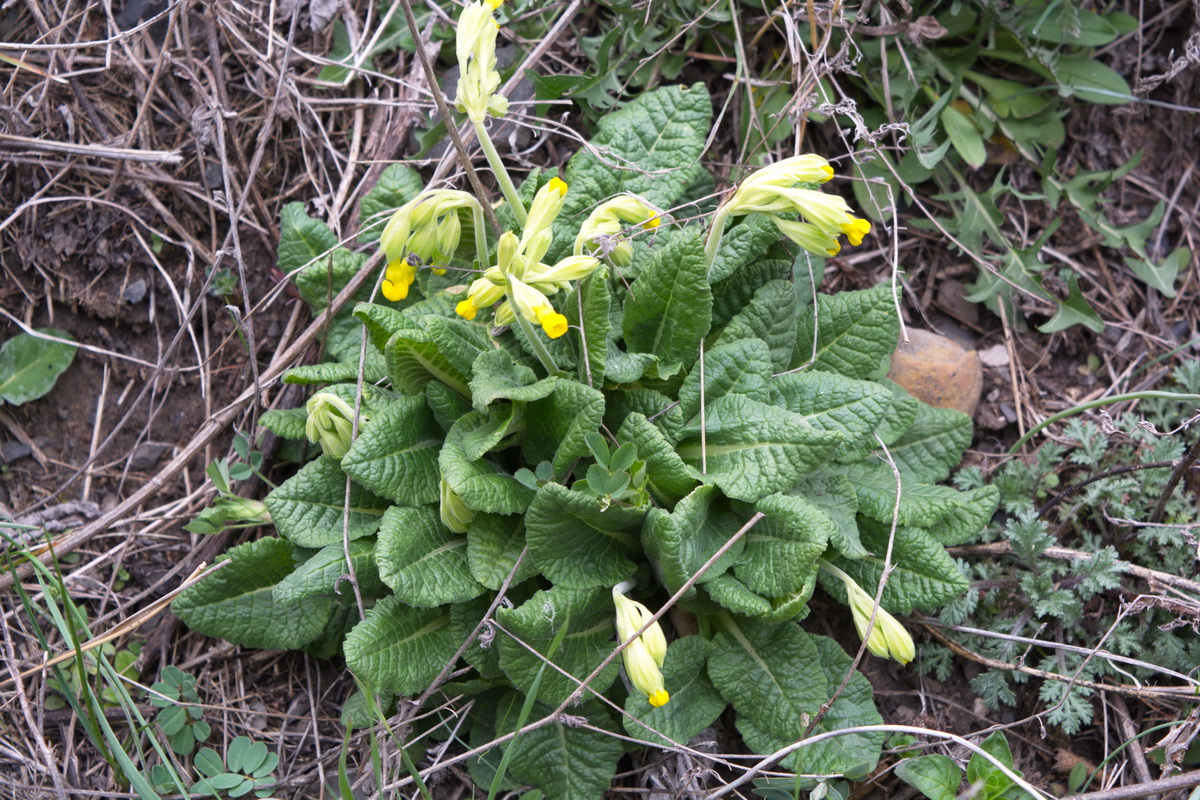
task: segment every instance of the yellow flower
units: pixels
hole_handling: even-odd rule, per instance
[[[661,627],[656,621],[643,633],[635,638],[635,634],[653,616],[645,606],[626,597],[622,590],[628,584],[619,584],[612,591],[616,612],[616,624],[618,640],[629,643],[622,652],[625,669],[631,683],[646,696],[652,706],[661,707],[670,700],[665,686],[661,668],[666,656],[667,644]]]
[[[456,36],[456,53],[461,71],[455,103],[459,110],[464,111],[473,122],[480,123],[489,115],[500,116],[507,112],[508,100],[495,92],[500,86],[500,76],[496,69],[496,39],[499,26],[493,15],[500,3],[478,0],[467,4],[459,18]]]
[[[628,241],[616,241],[617,237],[627,225],[638,225],[647,230],[658,228],[667,213],[632,194],[621,194],[601,204],[594,209],[581,227],[574,246],[574,255],[582,255],[586,250],[607,256],[617,265],[626,266],[632,261],[632,247]]]
[[[840,244],[836,236],[832,236],[823,229],[813,224],[793,221],[770,215],[773,222],[782,233],[794,242],[810,252],[823,257],[836,256],[840,251]]]
[[[510,301],[527,321],[539,323],[550,338],[557,338],[565,334],[568,327],[566,318],[555,311],[544,294],[523,281],[510,276]]]
[[[400,259],[389,263],[386,269],[384,279],[381,286],[382,293],[386,299],[394,302],[405,299],[408,294],[409,288],[416,278],[416,268],[411,265],[407,259]]]
[[[811,252],[821,255],[835,255],[841,247],[827,241],[845,234],[852,245],[860,245],[871,226],[867,220],[854,217],[849,206],[842,197],[810,188],[814,184],[827,182],[834,174],[826,160],[814,153],[790,158],[763,168],[746,178],[719,212],[723,224],[724,217],[758,213],[769,214],[781,232]],[[805,223],[790,222],[774,215],[797,212],[805,218]],[[800,224],[814,225],[817,230],[795,227]]]
[[[339,397],[329,392],[319,392],[309,399],[306,405],[307,416],[306,427],[306,436],[312,443],[320,443],[324,452],[335,459],[341,459],[350,448],[352,441],[354,411],[352,407]],[[359,413],[360,424],[365,424],[368,420],[367,415]]]
[[[458,246],[461,236],[461,223],[458,216],[460,210],[482,211],[477,200],[470,194],[457,190],[431,190],[422,193],[398,209],[385,227],[380,238],[380,247],[384,250],[389,264],[413,256],[410,260],[429,265],[443,266],[450,260]]]
[[[874,599],[869,595],[852,579],[848,575],[843,577],[855,626],[860,638],[866,642],[867,649],[874,655],[885,658],[890,657],[902,664],[908,664],[915,656],[915,645],[907,630],[888,612],[880,606],[875,612],[874,626],[868,630],[873,610],[875,606]]]

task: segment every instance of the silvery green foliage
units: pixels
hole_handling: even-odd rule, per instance
[[[880,376],[899,336],[893,297],[888,286],[811,299],[811,287],[792,283],[810,269],[751,215],[728,230],[711,270],[705,265],[702,223],[667,225],[634,239],[634,260],[618,274],[601,270],[554,299],[574,328],[548,345],[560,374],[547,375],[521,333],[455,317],[447,280],[421,272],[417,283],[425,298],[397,306],[362,303],[332,323],[331,364],[296,369],[294,382],[348,378],[357,371],[359,326],[367,326],[370,369],[382,370],[381,387],[366,386],[370,420],[340,463],[324,455],[310,462],[265,498],[280,537],[234,548],[233,564],[180,596],[174,609],[194,629],[249,646],[297,649],[343,633],[346,664],[376,695],[418,695],[444,670],[514,570],[492,639],[473,642],[462,658],[473,674],[454,688],[477,696],[471,718],[473,747],[514,729],[526,694],[536,687],[535,720],[569,699],[614,649],[612,586],[636,577],[638,597],[655,609],[689,583],[678,605],[701,618],[700,635],[675,635],[662,668],[672,700],[660,709],[622,687],[614,660],[588,686],[625,705],[624,733],[653,744],[685,743],[732,704],[744,741],[764,754],[797,740],[841,683],[852,660],[835,642],[802,629],[823,557],[874,593],[895,519],[892,572],[882,602],[894,614],[933,609],[961,595],[967,583],[944,549],[976,534],[996,509],[995,490],[938,487],[958,464],[972,434],[968,417],[922,404]],[[704,87],[667,87],[641,96],[605,120],[594,143],[571,159],[563,174],[570,188],[548,260],[566,250],[590,207],[619,191],[636,192],[663,209],[679,206],[698,182],[712,107]],[[553,725],[517,739],[507,774],[559,798],[597,798],[607,789],[622,751],[619,741],[590,729]],[[338,248],[323,225],[293,208],[285,214],[279,260],[317,310],[360,263]],[[785,763],[798,771],[841,774],[878,761],[883,737],[857,734],[798,751]],[[880,721],[867,680],[856,674],[813,732]],[[344,532],[367,615],[347,630],[344,548]],[[444,527],[437,502],[446,496],[475,513],[461,534]],[[601,730],[618,731],[616,717],[585,690],[580,713]],[[304,426],[284,412],[266,420],[277,434],[296,437]],[[486,756],[471,765],[476,779],[490,785],[500,757]],[[703,567],[757,513],[765,516],[707,569]],[[882,441],[898,468],[904,491],[896,509],[896,475],[883,456]],[[381,192],[409,184],[387,173]],[[347,479],[350,483],[349,528],[342,524]],[[551,176],[531,176],[525,196]],[[840,580],[823,587],[844,601]],[[326,389],[353,395],[353,382]]]

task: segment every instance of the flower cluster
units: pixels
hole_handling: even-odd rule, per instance
[[[388,261],[381,291],[390,302],[405,299],[415,278],[417,268],[423,264],[442,265],[448,263],[458,246],[461,236],[460,210],[470,210],[478,217],[482,215],[482,209],[478,201],[468,193],[457,190],[429,190],[399,208],[393,215],[381,234],[380,243]],[[440,275],[445,269],[434,268]]]
[[[460,70],[460,75],[455,103],[458,110],[465,112],[474,123],[481,123],[490,114],[497,117],[505,114],[508,108],[508,100],[497,92],[501,79],[496,67],[496,42],[499,25],[494,16],[494,12],[504,0],[477,0],[467,4],[459,18],[456,40],[456,52]]]
[[[558,178],[553,178],[539,190],[532,203],[524,230],[520,238],[510,231],[500,236],[497,249],[497,263],[487,269],[469,286],[467,297],[456,305],[456,313],[467,319],[474,319],[478,311],[506,298],[496,311],[494,318],[497,325],[512,324],[518,314],[527,321],[540,325],[550,338],[558,338],[566,332],[568,324],[565,316],[555,311],[547,297],[568,286],[570,282],[590,275],[600,263],[596,258],[584,255],[569,256],[552,266],[541,262],[553,241],[552,225],[562,209],[568,189],[567,184]]]
[[[834,256],[840,251],[839,236],[845,235],[852,245],[859,245],[872,226],[867,220],[854,217],[848,204],[839,196],[825,193],[813,187],[828,181],[833,177],[833,169],[825,159],[813,153],[786,159],[756,171],[743,181],[722,209],[723,215],[738,216],[756,212],[768,215],[783,234],[806,250],[821,256]],[[789,220],[778,215],[798,212],[806,221]]]
[[[630,194],[621,194],[597,206],[582,225],[574,245],[574,254],[578,256],[586,254],[607,256],[617,266],[628,266],[632,260],[632,245],[627,241],[616,238],[627,226],[636,225],[648,231],[657,228],[664,219],[670,220],[665,211],[651,205],[638,196]]]
[[[915,656],[915,646],[911,636],[899,621],[881,606],[877,607],[874,600],[849,574],[821,559],[819,567],[841,579],[846,590],[856,630],[870,652],[877,657],[892,658],[902,664],[908,664]],[[873,614],[874,624],[870,625]]]
[[[661,627],[657,622],[652,623],[640,636],[634,636],[653,615],[645,606],[626,597],[623,591],[629,585],[622,583],[613,588],[612,594],[616,610],[616,626],[618,639],[623,643],[628,643],[622,653],[626,673],[633,686],[647,696],[649,703],[655,707],[661,707],[669,701],[669,694],[665,688],[663,676],[661,670],[667,651],[667,643]]]
[[[350,448],[352,441],[354,410],[347,402],[331,392],[318,392],[307,401],[306,437],[313,443],[320,443],[325,453],[334,458],[341,459]],[[368,421],[367,415],[359,413],[360,425]]]

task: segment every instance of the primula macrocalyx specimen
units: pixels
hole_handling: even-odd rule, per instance
[[[618,266],[628,266],[632,259],[632,247],[628,241],[616,239],[626,227],[637,225],[649,230],[659,227],[662,221],[669,218],[665,212],[635,195],[622,194],[602,203],[593,210],[581,227],[574,245],[574,255],[579,256],[587,252],[607,256]]]
[[[405,261],[414,266],[421,264],[439,266],[447,264],[458,247],[461,236],[460,210],[470,211],[475,219],[482,215],[482,208],[473,196],[463,191],[443,189],[425,191],[396,210],[380,236],[380,247],[384,250],[390,270],[395,262]]]
[[[915,656],[915,645],[910,635],[900,622],[881,606],[874,613],[874,625],[868,630],[875,604],[874,599],[868,594],[846,573],[822,561],[821,566],[841,579],[846,589],[854,623],[860,638],[864,640],[869,651],[877,657],[892,658],[902,664],[908,664]]]
[[[738,216],[753,213],[767,214],[783,234],[810,252],[823,256],[836,255],[840,248],[838,237],[844,234],[853,246],[860,245],[871,226],[867,220],[853,216],[852,210],[842,197],[820,191],[814,186],[832,179],[833,170],[826,160],[813,153],[787,159],[763,168],[747,177],[719,212],[721,225],[725,216]],[[786,213],[799,213],[806,222],[799,223],[777,216]]]
[[[456,53],[460,69],[460,75],[455,103],[458,109],[465,112],[474,123],[482,123],[488,115],[501,116],[507,111],[508,103],[506,98],[496,93],[501,80],[496,68],[496,44],[498,25],[493,13],[502,3],[477,0],[467,4],[459,17],[456,38]]]
[[[563,206],[568,189],[567,184],[557,178],[553,178],[537,192],[529,211],[525,228],[519,239],[513,232],[506,232],[500,236],[497,247],[497,263],[485,270],[468,288],[467,297],[456,305],[456,314],[467,319],[474,319],[478,311],[491,306],[503,298],[508,297],[496,310],[493,321],[498,325],[511,324],[519,315],[522,320],[540,325],[549,338],[559,338],[569,329],[566,317],[553,308],[547,297],[567,287],[571,281],[587,277],[599,266],[599,261],[591,256],[570,255],[552,266],[540,262],[553,241],[552,227]]]
[[[629,642],[622,652],[625,669],[631,683],[646,696],[652,706],[661,707],[669,701],[669,695],[665,687],[661,668],[667,652],[667,644],[661,626],[656,621],[639,636],[634,635],[653,616],[645,606],[626,597],[623,591],[628,584],[618,584],[612,591],[616,612],[616,625],[618,638],[622,643]]]
[[[314,443],[320,443],[325,453],[340,460],[350,448],[352,441],[354,410],[348,403],[330,392],[319,392],[309,399],[306,405],[307,414],[306,431],[307,438]],[[359,413],[360,425],[369,421],[365,414]]]

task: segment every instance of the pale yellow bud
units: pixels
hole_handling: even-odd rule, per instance
[[[350,448],[352,441],[354,410],[348,403],[330,392],[319,392],[309,399],[306,405],[307,414],[306,431],[307,438],[314,443],[320,443],[324,452],[336,459],[341,459]],[[365,414],[360,414],[360,424],[365,424],[368,420]]]

